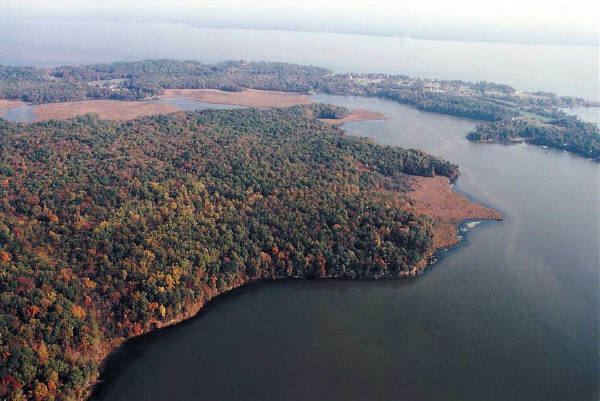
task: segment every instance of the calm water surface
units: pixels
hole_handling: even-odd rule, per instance
[[[423,149],[460,163],[462,174],[455,188],[503,212],[505,222],[481,224],[427,273],[413,280],[377,281],[303,281],[253,285],[213,303],[198,319],[128,342],[109,360],[104,383],[96,389],[95,400],[322,400],[596,400],[598,392],[599,340],[599,165],[564,152],[544,151],[534,146],[477,145],[463,138],[476,124],[472,121],[418,111],[386,100],[318,95],[318,100],[385,113],[389,120],[351,123],[344,125],[349,134],[367,136],[382,144]]]

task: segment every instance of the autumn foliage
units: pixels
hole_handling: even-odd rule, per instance
[[[148,117],[126,122],[99,121],[92,116],[25,125],[0,120],[0,394],[0,400],[79,400],[98,374],[98,362],[122,340],[187,316],[218,293],[252,280],[291,277],[370,277],[397,276],[425,258],[433,248],[430,219],[415,215],[401,192],[402,174],[457,176],[456,166],[418,151],[378,146],[367,140],[348,137],[339,129],[317,121],[327,106],[315,105],[286,109],[209,111]]]

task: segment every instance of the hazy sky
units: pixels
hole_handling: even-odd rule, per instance
[[[73,19],[94,19],[126,21],[165,21],[186,23],[201,27],[276,29],[338,32],[458,40],[476,40],[589,45],[598,46],[600,31],[600,3],[596,1],[397,1],[223,1],[199,1],[177,0],[172,1],[130,0],[79,1],[71,0],[0,0],[0,10],[4,17],[13,18],[43,17]]]

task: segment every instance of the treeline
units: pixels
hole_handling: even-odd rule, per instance
[[[432,251],[431,219],[417,214],[398,189],[408,185],[403,173],[425,175],[442,174],[454,179],[458,173],[457,166],[419,151],[379,146],[368,140],[346,136],[340,129],[319,122],[317,117],[343,112],[330,106],[312,105],[283,109],[213,110],[148,117],[126,122],[98,121],[92,114],[64,121],[52,121],[26,125],[0,120],[0,398],[4,400],[78,400],[98,374],[98,363],[107,351],[125,339],[184,316],[220,292],[252,280],[291,277],[368,277],[397,276],[422,262]],[[391,191],[390,180],[398,184]]]
[[[467,97],[461,97],[444,94],[434,93],[433,94],[427,93],[412,92],[404,93],[395,93],[386,91],[378,93],[378,96],[388,98],[402,103],[411,105],[421,110],[486,121],[496,121],[512,117],[517,114],[504,107],[486,102],[479,101],[475,99]]]
[[[73,67],[41,68],[0,66],[0,98],[19,99],[32,103],[59,102],[95,98],[140,99],[161,94],[164,89],[196,89],[209,88],[236,91],[246,88],[288,91],[307,93],[313,91],[336,94],[357,94],[386,97],[427,110],[439,111],[462,116],[467,114],[466,108],[481,109],[474,115],[482,115],[487,120],[493,120],[500,111],[491,109],[490,105],[480,104],[472,95],[492,94],[491,98],[503,98],[541,107],[576,105],[582,99],[561,97],[550,94],[529,97],[521,102],[511,86],[482,81],[475,83],[460,81],[446,81],[412,78],[402,75],[372,74],[335,74],[323,68],[284,63],[231,61],[210,65],[192,61],[158,60],[131,61]]]
[[[575,117],[563,113],[560,117],[553,119],[544,124],[534,123],[526,120],[518,119],[505,120],[485,123],[477,126],[475,131],[468,134],[467,138],[473,141],[486,142],[498,142],[507,143],[521,139],[537,145],[566,150],[600,162],[600,134],[598,128],[595,124],[583,122]]]
[[[161,94],[166,89],[178,89],[189,88],[194,89],[211,88],[232,91],[237,91],[247,88],[301,92],[305,93],[314,89],[315,83],[330,72],[321,68],[282,63],[252,62],[234,61],[208,65],[193,61],[155,60],[132,62],[122,62],[74,67],[42,68],[28,67],[0,67],[0,98],[17,99],[33,103],[61,102],[105,98],[127,100],[143,99]]]

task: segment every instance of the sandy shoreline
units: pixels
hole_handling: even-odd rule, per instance
[[[411,189],[404,194],[411,200],[415,213],[432,216],[434,240],[433,247],[411,270],[384,276],[380,279],[408,278],[416,276],[435,261],[433,257],[436,251],[452,246],[460,241],[458,234],[458,224],[465,220],[472,219],[479,219],[502,220],[502,216],[496,211],[471,201],[453,190],[447,177],[443,176],[428,177],[412,176],[407,175]],[[153,320],[139,331],[128,337],[115,339],[111,344],[105,344],[99,348],[95,359],[105,370],[109,355],[125,342],[131,339],[160,329],[178,324],[197,315],[208,304],[233,290],[258,281],[272,281],[307,278],[292,276],[275,276],[269,279],[263,278],[258,279],[244,275],[237,277],[231,286],[220,291],[213,287],[203,288],[205,296],[194,303],[187,304],[185,310],[178,316],[168,321]],[[98,378],[87,383],[83,399],[89,398],[98,382]],[[336,277],[327,276],[320,279],[336,279]]]

